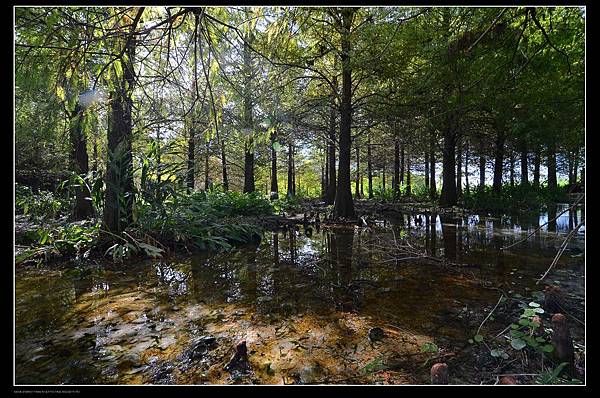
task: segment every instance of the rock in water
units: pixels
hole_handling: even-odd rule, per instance
[[[449,382],[448,365],[444,363],[437,363],[432,366],[431,371],[431,384],[443,385],[447,385]]]
[[[516,385],[517,383],[515,378],[511,376],[503,376],[499,381],[499,383],[497,384],[504,385]]]
[[[190,351],[190,359],[199,359],[203,357],[208,351],[213,349],[217,346],[216,342],[216,338],[211,336],[201,336],[198,340],[194,342]]]
[[[368,337],[369,339],[372,343],[383,339],[385,336],[384,330],[378,327],[374,328],[370,329],[368,333]]]
[[[248,352],[245,339],[237,344],[235,348],[235,352],[227,364],[225,365],[224,370],[225,370],[231,373],[245,373],[250,371],[250,364],[248,358]]]
[[[574,350],[573,343],[569,328],[566,322],[566,317],[562,314],[558,313],[553,315],[551,321],[553,330],[551,342],[554,347],[554,355],[560,363],[565,362],[569,363],[566,368],[571,376],[573,375],[574,367]]]

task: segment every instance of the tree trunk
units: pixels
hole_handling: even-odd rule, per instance
[[[205,191],[208,191],[211,187],[212,185],[210,181],[209,172],[210,149],[210,142],[208,139],[205,143],[205,160],[204,177]]]
[[[188,193],[194,190],[195,186],[195,132],[193,128],[190,128],[189,132],[188,143],[187,169],[187,173],[186,180],[188,189]]]
[[[457,158],[456,171],[457,169],[456,176],[457,180],[456,184],[457,188],[457,197],[461,197],[462,195],[462,146],[460,142],[458,142],[457,145]]]
[[[425,151],[424,158],[424,167],[425,173],[424,178],[424,182],[426,190],[429,191],[429,152]]]
[[[368,140],[367,148],[367,152],[368,160],[367,158],[368,165],[367,163],[368,171],[368,193],[369,199],[373,199],[373,183],[372,164],[371,143],[371,138],[369,133]]]
[[[456,205],[457,201],[455,155],[456,147],[456,141],[455,120],[454,122],[455,115],[451,114],[447,116],[447,120],[443,136],[444,141],[443,154],[443,180],[442,191],[440,197],[440,206],[452,206]]]
[[[465,188],[468,195],[470,191],[469,180],[469,172],[468,168],[469,162],[469,147],[468,142],[465,142],[465,157],[464,155],[465,161],[465,171],[464,169],[465,175]]]
[[[505,133],[501,128],[498,132],[496,140],[495,153],[494,173],[493,180],[493,186],[492,188],[495,193],[500,193],[502,185],[504,154]]]
[[[412,191],[411,186],[411,162],[410,153],[407,151],[405,159],[406,161],[406,196],[411,196]]]
[[[295,149],[293,145],[293,143],[291,149],[292,156],[291,160],[292,168],[292,182],[293,196],[296,196],[297,188],[298,186],[296,180],[296,176],[295,159],[294,154],[295,156]]]
[[[576,184],[577,182],[577,177],[578,173],[579,163],[578,151],[575,151],[573,154],[573,184]]]
[[[539,187],[540,181],[540,169],[541,159],[539,147],[535,149],[534,164],[533,185],[537,188]]]
[[[400,169],[399,180],[400,184],[404,184],[405,166],[405,149],[403,144],[400,148]]]
[[[250,49],[248,44],[244,42],[243,52],[244,72],[244,87],[243,110],[243,125],[247,137],[244,146],[244,186],[243,193],[255,192],[254,165],[254,141],[253,106],[252,97],[254,93],[252,91],[252,61],[250,55]]]
[[[356,146],[356,179],[355,196],[358,200],[360,197],[360,168],[360,150],[358,144]]]
[[[132,144],[132,119],[131,115],[132,105],[131,93],[134,87],[135,81],[133,66],[135,54],[135,40],[131,39],[126,42],[124,57],[114,62],[122,63],[123,77],[120,81],[116,81],[116,87],[111,94],[107,140],[108,144],[108,151],[105,181],[105,203],[103,219],[105,228],[112,233],[119,234],[132,223],[133,219],[134,188],[133,179]]]
[[[330,205],[334,204],[336,195],[336,158],[335,154],[336,132],[336,125],[335,104],[333,98],[330,111],[329,128],[329,135],[327,144],[328,148],[328,175],[329,177],[327,187],[326,204]]]
[[[226,193],[227,192],[229,188],[228,180],[227,165],[226,158],[225,145],[223,140],[221,140],[221,151],[222,173],[222,177],[223,189]]]
[[[288,145],[288,166],[287,189],[287,194],[288,198],[290,198],[294,196],[295,189],[294,186],[294,175],[293,152],[293,145],[291,141]]]
[[[324,201],[327,201],[328,181],[329,181],[329,162],[328,164],[329,154],[328,146],[329,145],[325,144],[325,151],[324,168],[324,172],[322,184],[322,197]]]
[[[394,192],[394,199],[398,199],[400,195],[400,183],[401,179],[400,174],[400,145],[398,139],[396,139],[394,145],[394,173],[393,178],[392,185]]]
[[[547,167],[548,171],[548,187],[551,189],[557,189],[557,174],[556,155],[556,151],[554,143],[549,144],[547,149],[548,153]]]
[[[479,191],[483,193],[485,185],[486,163],[485,156],[481,154],[480,153],[479,160]]]
[[[437,196],[436,179],[436,171],[435,167],[436,163],[435,150],[435,131],[431,131],[429,152],[430,156],[429,155],[430,163],[430,183],[429,185],[430,199],[435,200]]]
[[[386,163],[385,152],[383,156],[382,173],[382,191],[385,191],[386,187]]]
[[[514,151],[511,150],[510,153],[509,160],[510,168],[509,172],[510,184],[511,187],[514,187],[515,163]]]
[[[527,147],[525,143],[523,143],[521,149],[520,159],[521,169],[521,186],[525,186],[529,184],[528,173],[528,156]]]
[[[254,159],[253,138],[249,138],[247,143],[245,143],[244,148],[244,184],[243,193],[250,193],[255,191],[254,168]]]
[[[276,141],[277,136],[275,131],[273,131],[270,138],[271,138],[271,176],[270,193],[271,191],[270,198],[273,199],[279,199],[278,191],[277,160],[277,153],[274,147],[274,144]]]
[[[350,164],[352,109],[352,74],[350,62],[350,52],[351,48],[350,37],[350,31],[355,10],[350,8],[345,8],[341,10],[342,15],[341,50],[342,72],[342,92],[341,111],[340,136],[339,176],[335,202],[334,213],[336,217],[344,217],[349,218],[355,216],[354,207],[351,191],[350,182]]]
[[[83,128],[84,110],[77,104],[71,117],[70,131],[71,151],[71,169],[79,176],[84,178],[89,171],[89,162],[87,150],[87,140]],[[90,193],[85,184],[78,184],[75,190],[76,198],[75,207],[73,215],[73,220],[81,220],[92,216],[93,212],[92,201],[85,198],[90,197]]]

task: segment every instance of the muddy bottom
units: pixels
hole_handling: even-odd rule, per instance
[[[332,383],[349,384],[429,384],[429,369],[435,361],[461,357],[476,329],[502,293],[529,296],[549,283],[561,286],[575,297],[584,297],[584,234],[577,235],[550,276],[540,284],[535,283],[549,265],[571,224],[563,219],[527,242],[505,251],[498,250],[532,232],[536,222],[518,225],[513,221],[475,216],[451,220],[427,214],[401,214],[367,227],[301,228],[266,233],[258,246],[241,248],[229,253],[207,254],[125,264],[106,264],[17,269],[16,282],[16,384],[294,384]],[[391,248],[400,240],[409,244],[415,253],[445,258],[450,265],[409,255],[399,259]],[[234,353],[236,343],[246,340],[248,366],[226,367]],[[508,323],[500,317],[486,324],[486,330],[501,331]],[[480,382],[451,375],[451,383]],[[572,333],[584,345],[583,326]]]

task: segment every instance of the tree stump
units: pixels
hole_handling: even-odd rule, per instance
[[[565,362],[568,363],[566,368],[571,376],[573,375],[574,367],[574,350],[573,343],[569,328],[567,324],[565,315],[558,313],[553,315],[552,320],[552,324],[553,330],[551,342],[554,347],[554,357],[561,363]]]
[[[227,363],[223,369],[231,373],[238,372],[248,372],[250,369],[250,364],[248,358],[248,352],[245,339],[236,344],[235,351],[228,363]]]
[[[516,385],[517,383],[515,378],[511,376],[503,376],[499,381],[499,383],[497,384],[504,385]]]
[[[448,365],[445,363],[437,363],[432,366],[431,371],[431,384],[443,385],[447,385],[449,382]]]

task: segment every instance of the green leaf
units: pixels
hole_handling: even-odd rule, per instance
[[[434,353],[438,352],[439,349],[437,345],[433,343],[426,343],[420,346],[421,353],[422,352],[429,352]]]
[[[530,302],[529,305],[530,307],[534,307],[535,308],[540,307],[540,304],[539,304],[535,302]]]
[[[484,339],[484,337],[482,335],[478,334],[473,337],[474,341],[479,343],[483,341]]]
[[[527,343],[523,340],[519,338],[516,338],[511,340],[511,345],[514,349],[519,350],[520,350],[527,346]]]
[[[511,330],[511,336],[518,338],[523,336],[525,335],[522,331],[516,330]]]
[[[490,354],[492,355],[490,356],[497,357],[501,357],[503,352],[503,351],[497,349],[492,349],[494,350],[491,350]]]
[[[544,352],[549,353],[554,351],[554,349],[553,345],[549,344],[547,344],[540,347],[540,349]]]

